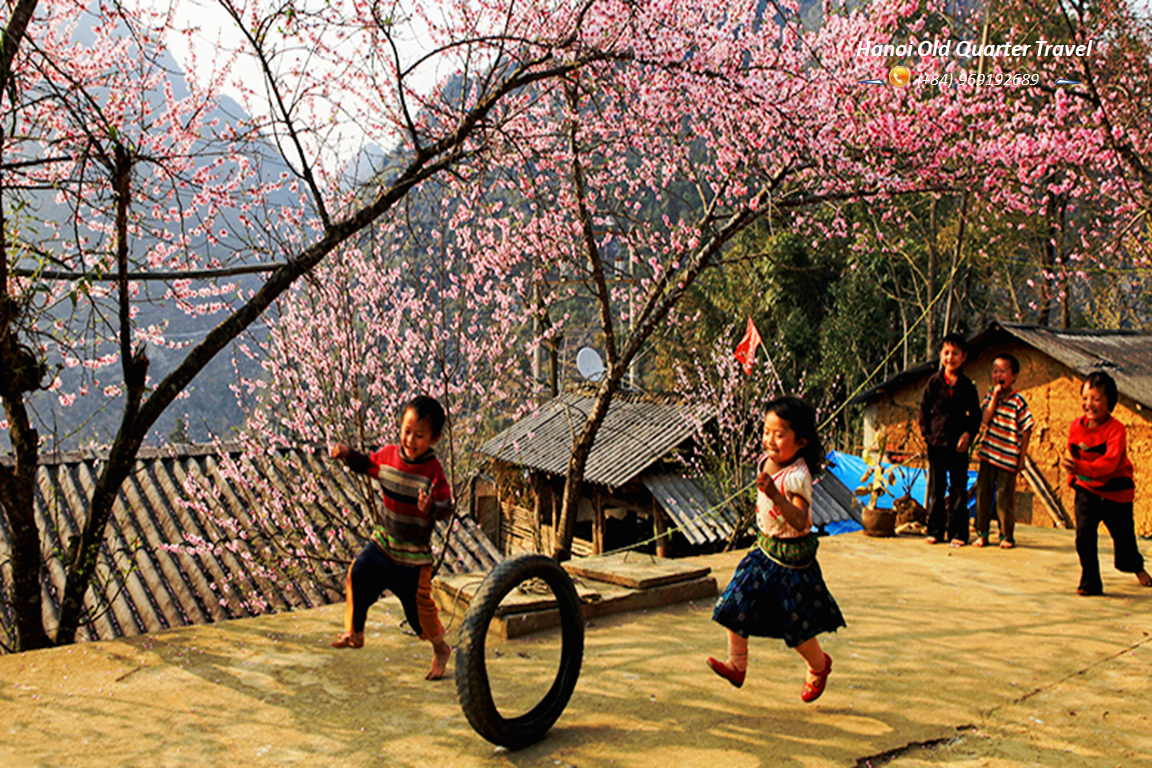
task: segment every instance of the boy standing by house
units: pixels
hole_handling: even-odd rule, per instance
[[[968,452],[972,440],[979,430],[982,417],[978,392],[973,382],[961,371],[968,351],[963,335],[952,333],[943,338],[939,351],[941,367],[928,381],[921,403],[920,428],[927,445],[929,472],[927,542],[932,545],[947,539],[954,548],[967,545],[969,534],[969,517],[967,511],[967,484]]]
[[[1135,536],[1133,513],[1134,491],[1133,466],[1126,453],[1126,427],[1111,415],[1118,398],[1117,385],[1110,375],[1102,371],[1094,371],[1086,378],[1081,391],[1081,405],[1084,415],[1073,422],[1069,432],[1068,454],[1060,463],[1069,474],[1069,485],[1075,489],[1076,547],[1082,570],[1077,593],[1086,596],[1103,594],[1097,549],[1098,527],[1102,521],[1113,538],[1116,570],[1135,574],[1141,586],[1152,587],[1152,578],[1144,568],[1144,561]]]
[[[989,540],[992,504],[994,498],[999,524],[1000,548],[1014,548],[1015,502],[1016,477],[1023,467],[1034,423],[1027,403],[1021,394],[1013,389],[1020,367],[1019,362],[1013,354],[999,354],[993,361],[992,375],[993,385],[982,402],[982,420],[986,431],[978,453],[980,463],[977,481],[976,512],[976,547],[986,546]]]

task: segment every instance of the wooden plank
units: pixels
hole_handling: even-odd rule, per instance
[[[648,589],[658,586],[697,579],[710,573],[710,567],[688,565],[681,561],[635,553],[619,553],[615,554],[575,559],[563,564],[565,569],[572,575],[588,579],[616,584],[636,589]]]
[[[450,574],[436,577],[433,582],[433,596],[439,606],[445,610],[466,611],[483,581],[484,574]],[[550,589],[544,584],[530,581],[513,590],[502,600],[495,613],[498,617],[508,614],[536,611],[555,607],[557,602]],[[577,581],[575,585],[578,597],[585,603],[593,603],[601,600],[598,587]]]
[[[1049,486],[1043,475],[1030,457],[1026,455],[1023,473],[1029,485],[1037,496],[1052,519],[1056,528],[1075,528],[1074,523],[1058,498]]]
[[[716,580],[710,575],[689,581],[674,583],[643,590],[619,589],[598,602],[582,605],[582,618],[586,620],[609,614],[652,608],[693,600],[714,598],[718,592]],[[558,608],[510,614],[494,618],[488,633],[503,640],[522,636],[560,625],[561,621]]]

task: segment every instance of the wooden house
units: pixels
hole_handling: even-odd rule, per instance
[[[698,430],[715,416],[711,405],[683,403],[679,398],[624,392],[615,395],[588,457],[573,544],[574,555],[592,555],[646,543],[659,557],[723,549],[739,525],[742,499],[721,500],[676,457],[691,444]],[[560,395],[481,446],[480,452],[490,457],[489,479],[475,488],[475,515],[482,529],[506,554],[518,551],[551,551],[559,517],[573,436],[582,428],[594,398],[571,392]],[[816,526],[853,518],[851,494],[832,477],[816,494],[813,513]]]
[[[1120,399],[1112,415],[1128,427],[1128,453],[1134,464],[1136,488],[1135,515],[1137,534],[1147,536],[1152,534],[1152,335],[1140,332],[1053,328],[1042,326],[994,322],[970,340],[964,371],[976,384],[982,398],[991,387],[991,367],[996,354],[1012,353],[1022,365],[1015,386],[1027,400],[1035,421],[1024,482],[1018,483],[1017,517],[1020,522],[1049,526],[1067,527],[1072,525],[1073,495],[1058,464],[1066,452],[1070,423],[1081,415],[1080,394],[1085,377],[1094,370],[1105,370],[1116,380]],[[855,397],[851,402],[864,405],[864,445],[867,450],[882,430],[887,437],[886,450],[892,460],[916,462],[924,447],[918,425],[919,404],[927,380],[938,368],[935,360],[911,368]]]

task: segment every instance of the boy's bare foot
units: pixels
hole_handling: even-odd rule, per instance
[[[967,542],[961,539],[954,539],[950,541],[949,546],[953,548],[959,548],[965,546]]]
[[[1144,587],[1152,587],[1152,576],[1146,570],[1142,570],[1136,574],[1136,575],[1140,585]]]
[[[447,662],[453,649],[446,643],[442,641],[439,645],[434,645],[434,657],[431,669],[426,676],[426,680],[437,680],[443,678],[446,672]]]
[[[1011,549],[1015,547],[1014,541],[1006,539],[1000,542],[999,547],[1002,549]]]
[[[988,544],[987,538],[979,536],[973,541],[972,547],[981,548]]]
[[[925,540],[927,544],[932,545],[939,543],[939,538],[932,536],[928,536]]]
[[[362,648],[364,644],[364,636],[363,632],[349,632],[347,630],[330,643],[333,648]]]

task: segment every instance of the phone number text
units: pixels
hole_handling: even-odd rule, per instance
[[[975,88],[984,86],[995,87],[1016,87],[1037,85],[1040,80],[1040,75],[1035,73],[1015,73],[1011,72],[983,74],[967,73],[962,72],[958,74],[951,73],[935,74],[922,74],[916,77],[916,84],[931,86],[946,87],[954,85]]]

